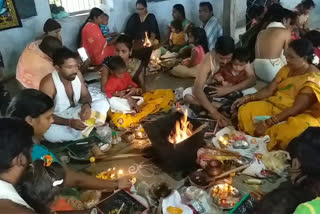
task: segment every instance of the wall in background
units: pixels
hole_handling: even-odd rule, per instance
[[[0,31],[0,50],[4,59],[5,67],[5,74],[11,73],[11,74],[15,72],[16,63],[22,51],[26,45],[28,43],[41,34],[43,30],[42,28],[43,24],[50,16],[50,10],[48,2],[45,0],[35,0],[35,3],[38,15],[27,19],[22,20],[23,28],[16,28],[3,31]]]
[[[4,58],[6,75],[14,75],[17,61],[22,51],[28,43],[34,40],[37,36],[41,35],[43,23],[51,16],[48,1],[46,0],[35,0],[38,16],[22,20],[23,28],[16,28],[0,32],[0,50]],[[170,0],[166,1],[154,2],[149,3],[149,11],[155,14],[159,23],[162,37],[167,36],[167,25],[172,19],[171,13],[173,4],[182,3],[185,7],[187,18],[194,22],[197,25],[201,24],[198,17],[199,3],[202,1],[209,1],[213,4],[215,16],[218,18],[220,23],[222,23],[223,11],[223,0]],[[113,0],[114,6],[113,10],[110,14],[110,27],[112,31],[122,32],[129,17],[135,10],[135,0]],[[64,45],[74,50],[75,50],[77,46],[76,42],[78,37],[79,30],[86,19],[87,15],[81,15],[58,20],[61,24],[63,28],[62,33]],[[246,0],[236,0],[236,15],[239,28],[244,22],[246,6]],[[310,17],[310,28],[320,27],[320,0],[315,0],[317,6],[313,11]],[[302,0],[281,0],[284,7],[292,8]],[[107,2],[112,0],[104,0]]]

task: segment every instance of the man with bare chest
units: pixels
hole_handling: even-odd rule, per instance
[[[254,69],[258,78],[262,80],[267,82],[271,82],[281,68],[286,64],[286,60],[284,56],[284,52],[287,48],[291,40],[291,28],[290,26],[295,16],[293,12],[289,10],[283,8],[279,5],[277,9],[275,4],[274,11],[272,17],[271,22],[265,30],[261,31],[258,35],[255,48],[255,59],[253,63]],[[269,9],[273,11],[273,8]]]
[[[106,99],[103,99],[93,102],[79,69],[79,62],[77,54],[66,48],[60,48],[54,54],[53,61],[56,71],[44,77],[40,84],[40,90],[47,94],[53,99],[55,104],[54,109],[54,122],[45,135],[46,140],[53,142],[57,142],[72,141],[80,139],[83,137],[87,137],[95,126],[103,125],[105,122],[109,105]]]

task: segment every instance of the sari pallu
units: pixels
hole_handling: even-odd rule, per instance
[[[317,98],[317,103],[304,112],[295,116],[289,118],[281,123],[274,125],[268,129],[265,134],[270,136],[271,140],[267,146],[268,150],[279,149],[285,150],[292,139],[293,139],[299,135],[309,127],[320,127],[320,73],[315,72],[307,73],[306,74],[293,77],[288,77],[290,69],[285,65],[279,72],[276,77],[276,81],[278,82],[277,91],[273,96],[261,101],[251,102],[241,107],[240,107],[238,115],[240,129],[253,136],[255,130],[254,117],[257,116],[271,116],[276,115],[288,108],[292,107],[298,94],[299,94],[301,90],[307,87],[311,88]]]
[[[132,114],[116,113],[109,111],[109,115],[113,124],[119,128],[131,128],[139,126],[143,119],[148,116],[148,115],[153,114],[160,112],[166,112],[170,110],[175,100],[175,96],[172,90],[166,89],[161,89],[152,91],[143,94],[144,102],[140,107],[141,107],[141,112]]]
[[[91,60],[94,65],[99,65],[103,62],[104,58],[108,56],[112,56],[115,54],[115,50],[114,46],[108,46],[106,40],[103,35],[99,25],[98,25],[94,23],[88,22],[84,27],[81,32],[81,46],[85,48],[87,53]]]

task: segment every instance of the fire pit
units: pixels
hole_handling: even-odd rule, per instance
[[[198,121],[189,120],[183,115],[177,112],[173,112],[151,123],[144,125],[144,128],[152,144],[152,148],[151,151],[154,163],[176,180],[179,180],[185,177],[193,170],[197,168],[196,160],[197,156],[197,150],[204,145],[203,134],[199,129],[202,124]]]

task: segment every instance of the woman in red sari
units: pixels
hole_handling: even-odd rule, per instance
[[[114,46],[110,45],[109,46],[106,39],[105,39],[99,26],[103,23],[104,18],[105,14],[104,13],[101,9],[97,8],[93,8],[90,12],[90,14],[83,27],[81,30],[81,46],[85,48],[87,53],[91,60],[94,65],[101,65],[105,57],[109,56],[113,56],[115,52]]]

